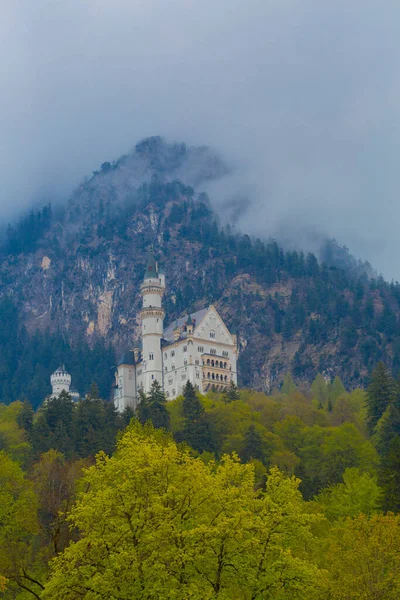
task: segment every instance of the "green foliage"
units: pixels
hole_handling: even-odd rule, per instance
[[[393,400],[397,391],[395,382],[388,371],[384,363],[379,362],[372,374],[370,383],[367,390],[367,422],[369,430],[372,434],[379,420]]]
[[[294,382],[290,373],[288,373],[285,377],[282,384],[281,393],[284,394],[289,395],[293,393],[297,392],[297,388]]]
[[[278,600],[309,598],[320,576],[314,564],[303,556],[301,548],[311,537],[310,525],[316,518],[308,513],[297,488],[297,479],[285,479],[276,468],[269,474],[265,494],[254,493],[254,473],[251,465],[241,465],[235,458],[225,457],[221,464],[205,463],[178,449],[170,438],[134,423],[120,441],[117,454],[111,459],[99,455],[96,466],[89,470],[86,479],[89,491],[81,497],[71,515],[72,524],[81,531],[81,538],[71,545],[54,561],[51,576],[41,598],[119,598],[158,599],[215,598],[228,599],[237,597],[238,589],[242,598],[260,600],[270,595]]]
[[[156,381],[154,381],[151,387],[149,394],[147,396],[141,389],[139,392],[139,402],[137,412],[139,421],[143,424],[150,420],[154,427],[168,429],[170,428],[170,417],[166,405],[167,403],[165,394],[162,390],[160,384]]]
[[[329,520],[333,521],[347,517],[355,517],[362,513],[368,516],[379,511],[381,499],[381,491],[376,482],[376,478],[356,468],[347,468],[343,474],[343,482],[326,488],[322,490],[315,500],[319,508],[326,516]]]

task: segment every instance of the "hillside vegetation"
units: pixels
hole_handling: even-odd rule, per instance
[[[189,382],[180,398],[168,403],[157,381],[148,395],[142,395],[137,415],[116,414],[111,403],[99,399],[96,385],[85,399],[73,404],[67,393],[46,401],[36,413],[28,402],[0,406],[0,596],[6,600],[36,598],[137,599],[182,598],[258,599],[396,599],[400,593],[399,528],[400,490],[400,389],[383,364],[378,364],[366,393],[360,389],[347,393],[338,377],[330,385],[319,375],[306,394],[299,391],[290,375],[286,377],[281,392],[271,396],[233,386],[223,395],[198,396]]]

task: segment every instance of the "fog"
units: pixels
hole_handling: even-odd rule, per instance
[[[241,229],[257,235],[279,235],[306,245],[315,232],[335,237],[359,257],[369,261],[388,278],[400,279],[398,224],[399,220],[398,183],[400,96],[400,3],[392,1],[353,0],[326,2],[319,0],[201,0],[149,0],[143,3],[135,0],[3,0],[0,7],[0,221],[12,219],[38,199],[63,199],[74,186],[106,160],[114,160],[143,136],[158,135],[190,144],[207,144],[217,149],[235,168],[234,174],[211,187],[212,200],[221,212],[230,194],[252,199],[238,221]]]

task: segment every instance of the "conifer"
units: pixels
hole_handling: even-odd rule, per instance
[[[373,433],[378,422],[388,407],[396,397],[396,383],[389,373],[383,362],[379,362],[372,374],[370,383],[367,390],[367,401],[366,405],[367,411],[367,425],[370,433]]]

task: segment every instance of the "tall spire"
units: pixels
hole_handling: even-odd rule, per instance
[[[147,265],[145,273],[144,279],[150,279],[154,278],[158,279],[157,265],[155,259],[153,251],[151,250],[149,254]]]

